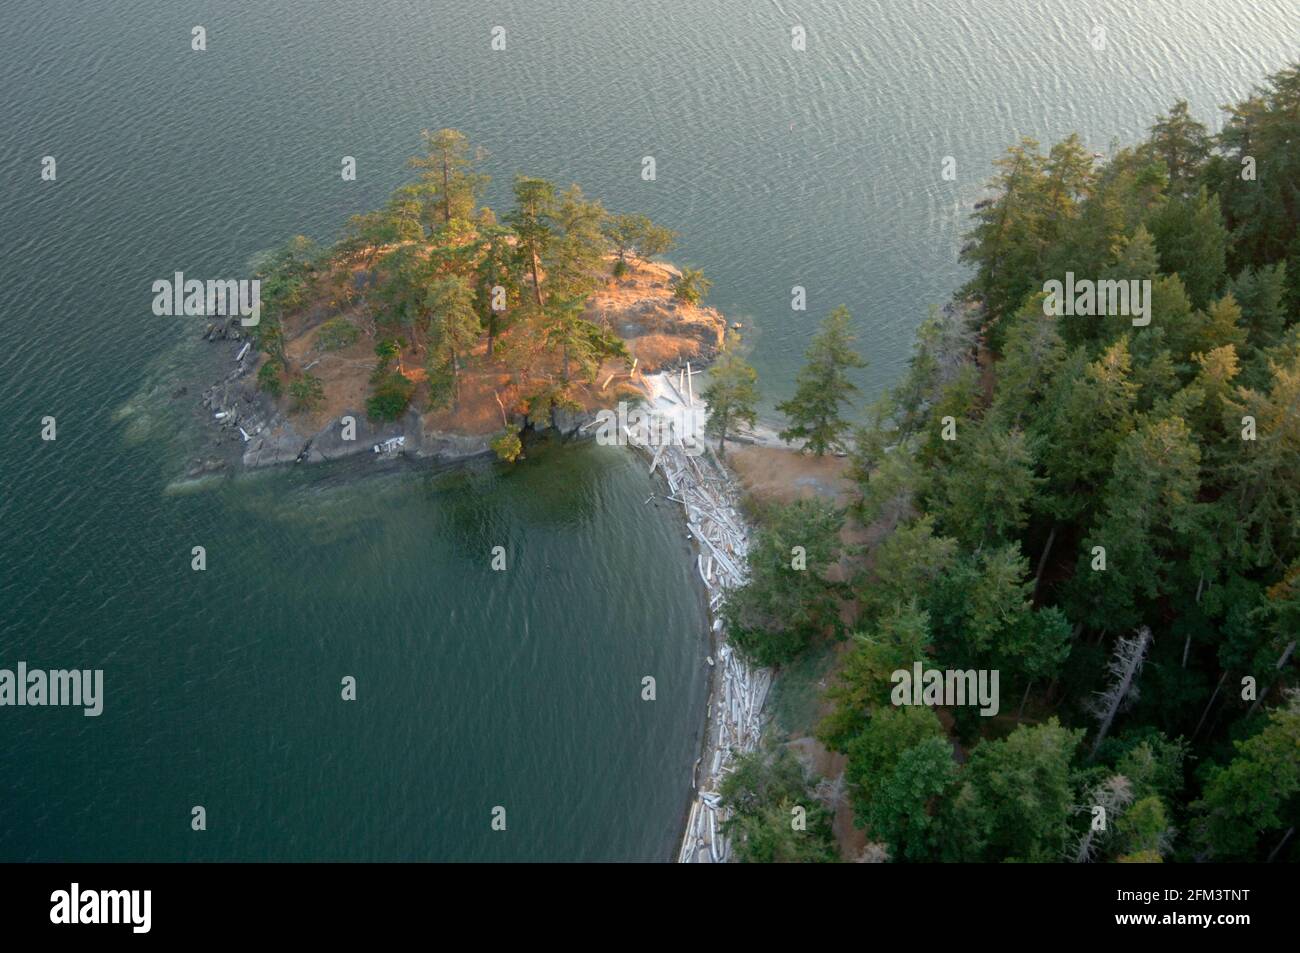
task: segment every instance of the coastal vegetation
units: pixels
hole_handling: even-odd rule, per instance
[[[848,799],[870,856],[902,861],[1268,861],[1300,857],[1300,698],[1293,687],[1300,606],[1300,67],[1292,67],[1231,108],[1216,136],[1177,102],[1137,145],[1097,157],[1074,135],[1046,149],[1025,138],[997,162],[992,195],[977,205],[964,257],[973,274],[953,303],[924,322],[905,379],[869,408],[849,447],[853,500],[832,514],[802,505],[766,515],[749,557],[751,582],[728,597],[735,644],[757,662],[794,664],[816,649],[832,658],[817,740],[846,761]],[[816,455],[844,446],[841,404],[851,393],[840,371],[856,365],[839,311],[812,345],[782,434]],[[755,782],[758,758],[724,794],[750,859],[826,859],[819,839],[801,854],[789,844],[791,784]],[[918,663],[944,671],[997,671],[1008,701],[990,718],[971,705],[899,706],[891,695],[892,674]],[[1150,285],[1149,323],[1113,315],[1058,317],[1045,307],[1046,285],[1069,274]],[[845,525],[872,528],[870,545],[847,546],[848,581],[838,581],[836,535]],[[807,548],[807,569],[790,567],[794,546]]]
[[[844,449],[844,435],[851,425],[842,417],[842,408],[858,390],[846,373],[851,369],[865,367],[866,362],[853,350],[849,310],[841,305],[831,312],[813,339],[806,355],[805,364],[797,375],[795,396],[777,406],[777,410],[789,418],[791,425],[780,433],[781,439],[788,442],[801,439],[805,441],[805,449],[817,456]]]
[[[991,196],[977,205],[963,256],[973,274],[951,304],[928,315],[904,378],[853,422],[854,372],[863,367],[845,306],[830,312],[811,341],[791,397],[776,406],[787,422],[779,436],[813,459],[842,456],[854,490],[848,503],[813,500],[756,508],[746,584],[728,591],[720,608],[735,648],[760,665],[796,667],[818,652],[829,658],[816,723],[795,726],[844,766],[837,784],[820,783],[779,743],[739,758],[721,790],[736,858],[754,861],[832,861],[847,839],[835,822],[843,806],[864,840],[857,858],[902,861],[1061,861],[1263,860],[1295,857],[1300,799],[1300,702],[1293,690],[1295,640],[1300,628],[1300,245],[1300,70],[1288,69],[1235,107],[1216,136],[1177,102],[1137,145],[1097,157],[1074,135],[1046,149],[1025,138],[998,160]],[[505,461],[524,453],[520,430],[622,395],[637,365],[619,328],[591,301],[674,244],[674,233],[639,215],[612,215],[578,188],[520,175],[502,216],[483,206],[483,155],[452,129],[426,134],[414,181],[397,189],[384,208],[352,218],[342,240],[325,250],[297,237],[263,261],[258,387],[293,413],[312,414],[330,400],[320,361],[351,362],[363,370],[365,414],[378,423],[434,411],[468,415],[470,381],[493,426],[490,447]],[[703,388],[718,454],[758,417],[758,376],[730,334]],[[898,704],[894,676],[917,665],[945,672],[995,672],[1004,705]],[[1053,312],[1048,286],[1077,276],[1147,287],[1147,319]],[[708,278],[687,267],[666,283],[674,307],[695,308],[709,291]]]
[[[759,394],[756,371],[740,355],[738,338],[734,331],[728,334],[727,347],[712,369],[710,381],[702,394],[710,412],[705,426],[707,434],[718,438],[718,453],[725,454],[725,439],[741,422],[753,428],[757,419]]]
[[[500,417],[501,427],[489,440],[501,458],[514,460],[522,453],[521,426],[553,424],[557,414],[640,394],[626,389],[637,363],[607,312],[593,313],[592,296],[631,278],[633,269],[672,249],[676,234],[641,215],[612,215],[575,185],[564,188],[544,179],[520,175],[513,182],[511,207],[500,216],[480,202],[490,179],[481,169],[486,156],[455,129],[423,132],[424,153],[409,160],[416,179],[397,188],[383,208],[351,217],[342,238],[328,249],[297,236],[259,263],[263,308],[255,339],[264,356],[256,377],[259,389],[274,401],[287,395],[289,413],[309,413],[325,405],[332,389],[311,371],[323,361],[344,381],[336,389],[346,394],[363,386],[365,415],[376,424],[400,421],[410,412],[446,412],[451,426]],[[709,290],[709,280],[689,267],[670,279],[671,297],[694,310]],[[695,353],[694,346],[661,333],[655,339],[659,362]],[[467,396],[466,377],[474,374],[475,392]],[[746,415],[742,396],[737,417]]]
[[[831,828],[831,813],[815,798],[807,772],[786,747],[777,747],[748,753],[737,758],[734,768],[723,781],[721,794],[733,811],[722,828],[735,846],[736,861],[750,863],[828,862],[835,860],[835,846]]]
[[[819,633],[838,629],[839,599],[846,595],[844,587],[825,578],[826,569],[839,563],[841,548],[839,533],[841,516],[831,505],[819,500],[801,500],[787,506],[773,508],[763,516],[750,544],[749,564],[751,575],[749,584],[730,591],[722,609],[732,643],[753,660],[761,665],[777,665],[795,658]]]

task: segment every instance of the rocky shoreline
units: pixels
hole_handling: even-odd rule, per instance
[[[396,456],[445,464],[494,455],[490,443],[493,434],[470,434],[426,428],[423,416],[413,407],[398,421],[377,425],[368,419],[364,407],[347,408],[322,427],[305,432],[255,385],[256,354],[251,348],[239,358],[247,339],[239,330],[237,318],[226,324],[210,325],[203,335],[205,342],[223,346],[222,367],[227,359],[234,361],[232,369],[203,389],[199,401],[203,419],[213,435],[211,449],[193,460],[185,476],[193,478],[224,471],[256,469],[296,463],[318,463],[369,454],[386,459]],[[554,416],[554,430],[566,438],[587,436],[583,431],[596,421],[598,410],[579,412],[560,410]],[[355,439],[344,440],[344,418],[352,418]],[[176,398],[187,396],[190,388],[183,386],[171,395]],[[522,431],[526,425],[523,419],[516,421]]]
[[[363,407],[347,408],[321,428],[305,432],[256,386],[255,372],[260,355],[251,348],[235,317],[225,322],[208,325],[202,339],[221,348],[233,362],[233,368],[202,391],[200,404],[217,433],[216,442],[223,451],[219,462],[209,459],[198,462],[188,475],[193,476],[231,467],[251,469],[294,463],[316,463],[379,451],[379,455],[400,454],[448,463],[490,453],[489,436],[425,430],[421,416],[414,408],[398,421],[377,426],[368,419]],[[348,416],[354,421],[354,439],[344,439],[344,420]]]
[[[221,348],[233,362],[233,368],[203,390],[199,402],[207,422],[215,432],[213,453],[195,461],[186,476],[193,477],[233,468],[253,469],[296,463],[317,463],[367,454],[425,459],[440,463],[451,463],[493,454],[490,444],[493,434],[468,434],[427,428],[423,416],[413,407],[398,421],[376,425],[368,419],[363,407],[346,409],[322,427],[306,433],[255,385],[257,351],[243,350],[248,337],[240,331],[237,317],[226,324],[209,325],[202,338],[211,344],[227,346]],[[568,438],[587,438],[600,410],[580,411],[556,410],[551,429]],[[351,416],[355,430],[355,439],[343,440],[344,421]],[[188,387],[181,387],[172,397],[187,396]],[[521,419],[514,421],[523,431],[527,424]],[[665,369],[679,370],[670,364]]]
[[[186,477],[299,463],[317,463],[369,454],[381,457],[400,456],[446,464],[494,454],[490,444],[502,429],[448,427],[448,414],[422,413],[414,403],[398,421],[379,423],[369,420],[364,404],[333,403],[326,419],[288,412],[283,403],[258,389],[257,372],[262,356],[236,316],[209,322],[200,337],[217,356],[215,379],[200,394],[199,405],[215,435],[212,445],[190,464]],[[714,309],[684,305],[671,297],[671,280],[679,273],[673,266],[645,262],[636,266],[628,277],[596,293],[588,303],[588,318],[609,323],[628,343],[643,372],[608,376],[631,381],[647,372],[677,371],[693,360],[696,367],[709,362],[721,344],[727,322]],[[552,415],[550,428],[565,437],[584,436],[601,409],[597,398],[580,410],[559,409]],[[521,433],[531,428],[523,412],[502,408],[503,417]],[[306,340],[320,319],[302,325],[295,335]],[[186,396],[190,388],[180,387],[172,397]],[[612,403],[612,397],[598,392],[592,396]]]

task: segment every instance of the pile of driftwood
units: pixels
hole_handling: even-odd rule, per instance
[[[678,858],[680,862],[726,862],[731,851],[720,827],[725,818],[718,789],[736,754],[753,750],[760,740],[763,706],[771,681],[770,671],[749,666],[726,640],[723,620],[717,615],[727,589],[745,582],[748,530],[740,516],[735,485],[729,473],[704,442],[703,424],[707,410],[697,405],[689,365],[681,371],[642,377],[649,410],[670,424],[656,429],[656,446],[637,442],[629,431],[629,441],[651,456],[651,473],[657,469],[668,483],[670,500],[681,505],[696,548],[696,567],[708,593],[714,654],[706,660],[713,667],[705,737],[693,777],[694,793]]]

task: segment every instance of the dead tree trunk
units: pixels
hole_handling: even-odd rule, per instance
[[[1275,670],[1279,672],[1285,667],[1296,647],[1296,640],[1293,639],[1286,647],[1276,664]],[[1270,683],[1269,687],[1259,694],[1248,713],[1248,717],[1254,714],[1258,707],[1269,693],[1278,680],[1274,679],[1274,681]]]
[[[1225,669],[1204,711],[1192,736],[1193,742],[1199,734],[1202,727],[1228,675]]]
[[[1191,639],[1191,630],[1189,629],[1185,641],[1181,668],[1186,668],[1189,655]],[[1204,575],[1202,574],[1198,582],[1198,586],[1196,596],[1196,602],[1198,606],[1201,599],[1202,590],[1204,583]]]
[[[1266,862],[1272,863],[1294,832],[1294,826],[1288,828],[1281,840],[1270,853]]]
[[[1057,525],[1054,523],[1050,532],[1039,561],[1036,572],[1032,599],[1036,599],[1040,582],[1048,560],[1057,532]]]
[[[1021,721],[1033,683],[1032,679],[1027,685],[1020,704],[1016,720],[1018,724]]]
[[[1089,821],[1088,831],[1081,837],[1074,856],[1074,863],[1087,863],[1092,861],[1099,841],[1104,840],[1109,832],[1114,821],[1133,800],[1133,793],[1130,780],[1122,775],[1115,775],[1105,780],[1090,792],[1090,803],[1077,808],[1095,817],[1094,808],[1101,808],[1102,826],[1098,830],[1093,819]]]
[[[1090,760],[1095,757],[1110,728],[1114,718],[1124,704],[1135,699],[1138,694],[1137,679],[1152,639],[1150,628],[1143,627],[1132,637],[1122,637],[1117,641],[1114,655],[1108,667],[1115,680],[1091,707],[1100,722],[1099,730],[1090,755]]]

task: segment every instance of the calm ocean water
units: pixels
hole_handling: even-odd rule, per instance
[[[0,639],[0,665],[104,668],[108,698],[98,719],[65,709],[0,709],[0,859],[659,859],[668,857],[685,800],[704,707],[703,609],[680,526],[643,500],[655,490],[639,459],[597,447],[549,447],[517,470],[337,467],[175,488],[193,438],[192,404],[169,396],[189,370],[193,325],[149,313],[149,283],[178,270],[203,278],[242,275],[251,256],[297,231],[330,241],[349,214],[377,206],[399,180],[422,127],[457,126],[491,152],[489,203],[502,208],[516,170],[578,183],[613,209],[642,211],[682,232],[675,261],[703,267],[715,282],[711,302],[744,325],[770,404],[786,396],[812,326],[835,303],[851,306],[870,365],[862,380],[869,395],[898,377],[917,322],[960,281],[960,233],[997,153],[1021,134],[1049,141],[1077,129],[1096,152],[1135,138],[1178,96],[1217,129],[1217,105],[1234,100],[1300,52],[1300,8],[1291,0],[872,0],[824,2],[557,0],[206,3],[9,1],[0,22]],[[506,546],[512,569],[488,571],[491,546]],[[358,157],[359,181],[339,180],[340,156]],[[209,52],[188,50],[192,25],[207,27]],[[794,284],[808,288],[810,312],[789,311]],[[41,156],[57,157],[58,182],[39,182]],[[358,678],[359,701],[338,701],[342,676]],[[189,571],[191,546],[207,547],[209,570]],[[190,832],[192,805],[208,808],[208,831]],[[808,29],[808,51],[790,49],[792,24]],[[44,415],[57,417],[58,441],[39,441]],[[506,26],[507,51],[489,50],[490,28]],[[644,674],[656,676],[658,701],[639,700]],[[493,806],[507,807],[508,831],[489,830]],[[657,181],[640,180],[643,155],[656,156]],[[943,156],[957,158],[957,182],[939,178]],[[1096,25],[1106,27],[1106,49],[1089,45]]]

